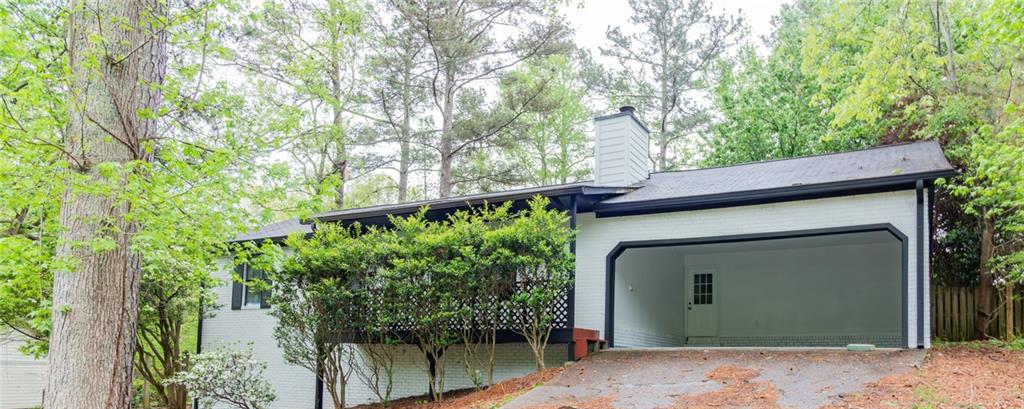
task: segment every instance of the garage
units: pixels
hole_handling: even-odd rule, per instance
[[[906,344],[906,237],[890,226],[862,226],[824,230],[785,232],[751,235],[629,242],[620,244],[609,257],[609,280],[612,285],[610,334],[617,348],[679,347],[690,346],[765,347],[806,346],[841,347],[853,343],[869,343],[884,347],[899,347]]]

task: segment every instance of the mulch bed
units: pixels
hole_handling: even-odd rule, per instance
[[[829,409],[862,408],[900,408],[923,407],[939,409],[948,408],[1024,408],[1024,351],[1014,351],[1003,349],[973,349],[960,346],[949,348],[937,348],[930,351],[921,370],[888,377],[867,386],[863,392],[850,396],[841,397],[836,403],[825,407]]]
[[[499,406],[509,400],[553,378],[562,372],[564,368],[558,367],[530,374],[523,377],[515,378],[500,382],[482,390],[469,389],[456,391],[446,392],[444,401],[435,402],[427,402],[428,396],[421,396],[405,398],[393,401],[387,408],[392,409],[454,409],[458,408],[475,409],[488,409]],[[355,406],[359,409],[380,409],[385,407],[379,404]]]

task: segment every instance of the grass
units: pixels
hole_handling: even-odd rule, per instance
[[[926,386],[918,386],[914,391],[915,400],[917,400],[912,407],[914,409],[934,409],[938,403],[942,403],[941,400],[936,399],[935,395],[935,391],[933,388]]]
[[[492,409],[502,407],[509,403],[514,399],[529,391],[538,387],[544,384],[544,382],[538,382],[530,387],[511,393],[504,397],[501,403],[497,405],[492,405]]]
[[[1024,350],[1024,337],[1018,337],[1011,341],[1006,341],[998,339],[981,340],[960,342],[954,342],[939,340],[938,339],[933,342],[933,348],[941,349],[954,348],[965,348],[975,350],[981,350],[1002,349],[1016,351]]]

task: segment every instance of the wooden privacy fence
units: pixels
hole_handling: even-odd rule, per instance
[[[977,287],[941,287],[933,286],[931,290],[931,325],[933,338],[948,341],[965,341],[974,339],[973,332],[977,310],[978,291]],[[988,333],[993,336],[1002,337],[1006,331],[1006,306],[1002,304],[1002,289],[996,288],[993,295],[993,302],[1001,306],[996,311],[994,320],[990,325]],[[1018,335],[1024,333],[1024,300],[1019,290],[1014,300],[1014,333]]]

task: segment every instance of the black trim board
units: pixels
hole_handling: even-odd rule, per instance
[[[323,409],[324,398],[323,394],[324,386],[323,382],[319,376],[315,374],[315,381],[314,404],[314,409]]]
[[[593,119],[595,122],[603,120],[611,119],[626,116],[628,116],[633,119],[635,123],[641,127],[645,132],[649,133],[650,131],[646,125],[635,115],[634,116],[634,111],[622,111],[614,113],[595,117]]]
[[[569,244],[570,251],[574,258],[574,269],[573,282],[570,286],[567,296],[568,311],[567,326],[571,331],[575,325],[575,270],[576,242],[575,235]],[[575,234],[577,227],[577,209],[578,203],[576,194],[570,197],[569,209],[569,227]],[[568,342],[567,353],[568,361],[575,361],[574,348],[574,341],[571,336]]]
[[[931,262],[931,253],[936,247],[935,237],[936,237],[935,217],[934,216],[935,208],[936,188],[934,184],[929,184],[928,189],[927,223],[928,229],[926,234],[928,239],[927,256],[927,265],[928,269],[926,276],[929,280],[928,287],[929,291],[926,295],[930,296]],[[930,318],[932,316],[931,311],[932,306],[929,302],[928,307],[925,312],[926,316]],[[925,331],[926,340],[931,341],[931,331]],[[929,301],[926,296],[925,301]],[[925,321],[925,323],[930,323],[930,321]]]
[[[918,348],[924,348],[924,318],[925,320],[924,307],[925,288],[924,285],[924,221],[925,217],[924,190],[925,185],[923,180],[918,180],[915,187],[916,193],[916,288],[917,313],[916,315],[917,327],[916,339]]]
[[[604,337],[608,342],[609,347],[614,347],[614,300],[615,265],[618,257],[627,250],[633,248],[643,248],[740,242],[842,234],[881,231],[887,231],[899,240],[901,244],[901,299],[902,303],[901,344],[909,348],[908,328],[909,316],[908,300],[909,238],[891,223],[876,224],[775,232],[704,237],[675,239],[663,239],[619,242],[606,256],[605,309]]]
[[[355,220],[363,220],[375,218],[385,218],[416,213],[426,206],[432,211],[452,210],[480,205],[486,203],[503,203],[509,201],[525,201],[537,196],[551,197],[584,194],[585,186],[581,183],[576,183],[563,186],[547,186],[484,194],[445,198],[440,199],[344,210],[317,215],[301,221],[305,224],[311,224],[315,222],[331,222]]]
[[[795,186],[789,186],[767,189],[695,196],[687,196],[636,202],[606,203],[598,203],[594,210],[597,217],[611,217],[714,208],[742,206],[863,194],[914,189],[918,180],[930,181],[940,177],[950,177],[954,172],[946,170],[906,175],[897,175],[866,179]]]
[[[500,344],[513,343],[525,343],[526,339],[523,335],[513,330],[507,329],[498,329],[494,334],[496,343]],[[558,344],[571,342],[572,338],[572,330],[567,328],[553,328],[548,340],[549,344]],[[414,345],[419,345],[415,335],[409,331],[397,331],[391,334],[395,339],[395,344]],[[338,335],[337,340],[343,343],[365,343],[370,342],[364,334],[352,333],[346,333]]]
[[[203,324],[203,316],[204,306],[202,302],[203,298],[200,293],[199,297],[199,308],[198,316],[197,329],[196,344],[195,351],[197,355],[202,353],[202,346]],[[199,398],[197,397],[193,399],[193,409],[199,409],[200,405]],[[200,286],[200,292],[204,291],[206,289],[202,286]]]

